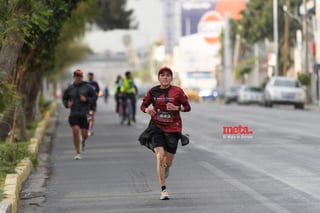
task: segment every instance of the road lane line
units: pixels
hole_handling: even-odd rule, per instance
[[[258,201],[264,206],[273,211],[277,213],[292,213],[292,212],[269,199],[256,191],[247,185],[237,180],[221,170],[211,164],[207,162],[201,161],[199,164],[213,174],[216,175],[228,183],[232,185],[240,190],[244,192]]]
[[[249,169],[253,170],[269,177],[280,182],[289,186],[295,189],[296,190],[306,194],[320,201],[320,197],[319,195],[314,193],[307,189],[297,185],[290,181],[282,177],[277,176],[265,170],[258,167],[251,163],[238,159],[227,158],[231,161],[235,163],[237,163]],[[218,156],[222,156],[222,154],[225,159],[228,154],[227,153],[223,153],[211,150],[207,147],[203,145],[196,144],[195,147],[196,147],[201,150],[212,153],[216,154]]]

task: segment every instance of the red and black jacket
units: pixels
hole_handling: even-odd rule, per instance
[[[180,115],[180,111],[169,111],[165,108],[167,103],[171,103],[177,106],[184,106],[184,112],[187,112],[191,110],[191,107],[188,101],[188,97],[185,94],[183,90],[179,87],[171,85],[170,87],[165,89],[161,89],[159,85],[150,89],[146,94],[140,107],[140,108],[144,113],[146,108],[147,108],[152,104],[157,114],[152,116],[150,120],[154,121],[158,128],[165,132],[182,132],[182,123]]]

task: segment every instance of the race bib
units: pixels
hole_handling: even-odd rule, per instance
[[[158,114],[157,112],[157,117],[158,121],[165,122],[173,122],[173,116],[171,112],[159,112]]]

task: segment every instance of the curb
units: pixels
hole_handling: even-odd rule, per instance
[[[28,158],[23,158],[18,164],[15,169],[16,173],[12,174],[7,174],[5,181],[4,189],[4,193],[7,197],[0,201],[0,213],[17,213],[17,210],[20,190],[23,183],[28,177],[32,170],[33,166],[31,160]],[[47,127],[50,121],[51,116],[56,109],[58,104],[57,102],[53,102],[50,107],[50,108],[45,114],[43,119],[39,122],[35,132],[34,137],[30,139],[30,144],[27,146],[31,154],[37,154],[41,143],[45,133]]]

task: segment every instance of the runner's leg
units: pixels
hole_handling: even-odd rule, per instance
[[[88,130],[83,128],[81,130],[82,140],[85,141],[88,137]]]
[[[73,127],[72,125],[73,141],[75,148],[77,154],[80,154],[80,142],[79,133],[79,129],[80,129],[78,125],[74,125]]]
[[[176,155],[168,152],[165,152],[165,167],[171,167],[172,166],[173,160],[175,156]]]
[[[157,172],[160,185],[161,186],[165,186],[165,176],[164,172],[165,168],[165,152],[163,147],[155,147],[154,150],[156,155],[157,163]]]

